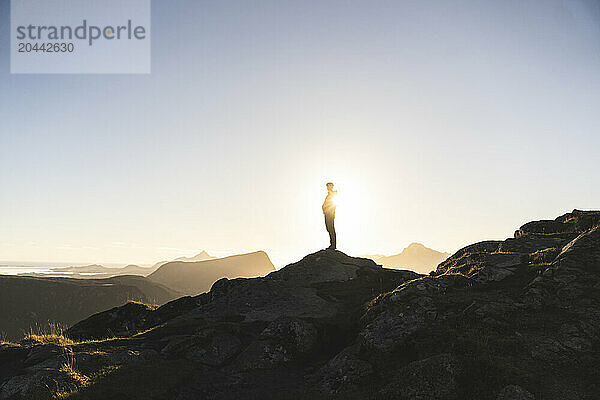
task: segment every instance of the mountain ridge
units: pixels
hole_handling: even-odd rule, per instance
[[[212,256],[206,251],[204,250],[194,256],[190,257],[184,257],[186,256],[179,257],[173,260],[174,261],[184,261],[188,262],[203,261],[207,260],[216,259],[217,257]]]
[[[213,283],[222,278],[252,277],[265,275],[276,270],[265,251],[256,251],[248,253],[198,261],[174,261],[161,265],[158,269],[148,276],[149,279],[184,293],[192,295],[208,290]]]

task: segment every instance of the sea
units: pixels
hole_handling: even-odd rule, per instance
[[[74,274],[70,271],[55,271],[56,268],[72,267],[90,265],[85,263],[66,263],[44,262],[22,262],[0,261],[0,275],[17,275],[36,274],[56,277],[57,276],[69,276]],[[101,264],[107,267],[122,267],[122,264]],[[97,273],[81,273],[78,275],[100,275]]]

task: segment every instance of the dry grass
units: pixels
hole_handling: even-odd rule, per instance
[[[126,304],[131,303],[137,304],[144,305],[148,307],[153,310],[157,309],[160,305],[159,304],[156,300],[154,300],[147,302],[143,302],[137,299],[131,298],[133,297],[128,297]]]
[[[78,383],[79,385],[84,386],[88,384],[90,379],[86,376],[80,373],[77,369],[72,363],[66,362],[60,367],[60,369],[58,370],[65,373]]]
[[[8,341],[5,333],[4,332],[0,332],[0,348],[5,347],[18,347],[19,345],[19,344],[12,342]]]
[[[142,331],[140,331],[132,335],[131,338],[133,338],[138,337],[155,330],[158,326],[154,326],[150,328]]]
[[[43,344],[55,344],[63,346],[76,344],[76,343],[64,335],[65,330],[59,323],[49,323],[44,327],[36,326],[30,328],[29,332],[25,332],[22,342],[31,342]]]
[[[88,386],[91,382],[90,378],[81,373],[78,369],[76,365],[72,351],[66,347],[64,355],[65,360],[58,370],[68,376],[73,382],[73,387],[68,390],[63,390],[55,393],[54,396],[55,399],[64,399],[68,398],[82,388]]]

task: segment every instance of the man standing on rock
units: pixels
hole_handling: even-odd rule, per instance
[[[334,184],[330,182],[326,184],[328,193],[322,206],[323,211],[325,220],[325,225],[330,237],[330,245],[328,249],[335,250],[336,248],[336,236],[334,224],[336,206],[333,198],[337,195],[337,190],[333,190]]]

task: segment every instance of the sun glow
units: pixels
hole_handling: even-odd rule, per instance
[[[335,222],[339,248],[344,251],[357,251],[361,250],[356,246],[360,246],[363,230],[366,226],[369,213],[368,200],[368,194],[361,187],[360,182],[349,180],[343,179],[333,181],[335,185],[334,189],[338,191],[337,195],[333,198],[336,206],[336,217]]]

